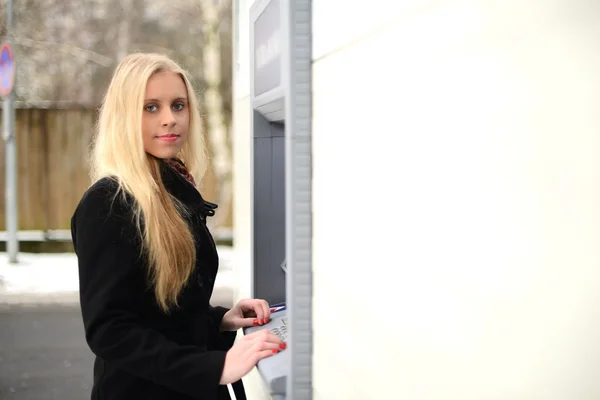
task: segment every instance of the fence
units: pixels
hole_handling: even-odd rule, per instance
[[[44,231],[69,229],[71,216],[78,202],[90,183],[87,159],[97,112],[94,108],[72,105],[49,105],[45,107],[26,105],[17,105],[15,120],[15,132],[17,140],[18,222],[20,231]],[[4,161],[5,147],[4,141],[0,139],[0,230],[5,230],[5,165]],[[207,199],[215,199],[216,179],[209,171],[204,181],[203,194]]]

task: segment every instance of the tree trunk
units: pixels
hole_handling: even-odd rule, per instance
[[[223,226],[224,221],[228,219],[231,211],[232,199],[232,158],[230,141],[228,139],[228,127],[224,120],[223,99],[221,91],[221,70],[220,53],[221,47],[219,31],[219,17],[222,13],[223,6],[230,9],[230,1],[224,0],[217,1],[213,0],[202,0],[201,3],[204,35],[203,57],[203,66],[204,80],[206,85],[204,93],[204,107],[206,118],[206,133],[212,152],[212,167],[218,183],[218,197],[219,211],[213,220],[213,226]]]

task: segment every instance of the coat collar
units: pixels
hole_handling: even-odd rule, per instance
[[[198,207],[200,212],[206,217],[209,216],[214,216],[215,210],[219,206],[217,204],[206,201],[202,196],[197,188],[179,172],[165,161],[160,161],[160,168],[161,178],[168,192],[175,197],[185,205],[194,208]]]

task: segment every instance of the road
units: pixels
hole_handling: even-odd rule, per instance
[[[0,314],[0,400],[89,400],[92,380],[93,355],[89,350],[85,342],[83,328],[78,304],[72,301],[76,296],[62,296],[62,300],[70,300],[66,303],[38,303],[35,296],[20,297],[21,302],[16,298],[0,298]],[[231,307],[231,288],[219,287],[212,298],[212,304]]]
[[[76,305],[0,305],[0,400],[82,400],[90,398],[92,375],[93,356],[85,343],[80,312]]]

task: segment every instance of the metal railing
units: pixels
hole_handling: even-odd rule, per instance
[[[71,231],[66,229],[58,229],[56,230],[22,230],[17,232],[17,240],[25,242],[48,242],[52,241],[63,242],[69,242],[72,240],[71,235]],[[231,228],[212,228],[211,232],[215,240],[219,242],[231,242],[233,239],[233,233]],[[8,232],[4,231],[0,231],[0,242],[6,242],[8,238]]]

